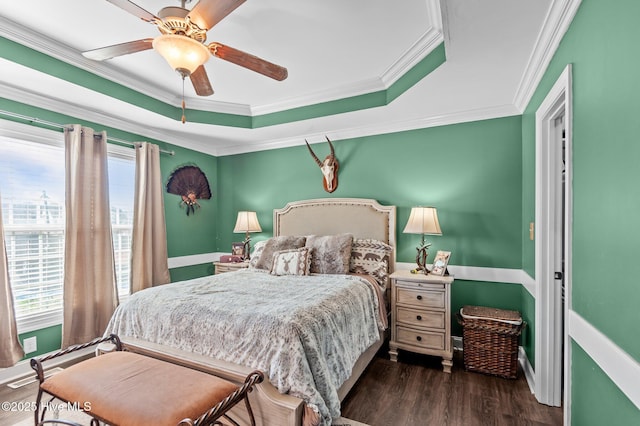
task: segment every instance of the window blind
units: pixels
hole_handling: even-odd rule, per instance
[[[10,277],[15,304],[16,317],[20,318],[62,308],[62,291],[64,248],[64,225],[65,221],[64,208],[64,150],[61,143],[45,144],[3,139],[0,144],[0,188],[5,238]]]

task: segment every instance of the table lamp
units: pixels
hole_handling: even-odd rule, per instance
[[[425,244],[425,235],[443,235],[439,224],[436,207],[412,207],[410,216],[403,232],[403,233],[422,234],[421,244],[416,249],[417,251],[416,260],[417,268],[414,272],[428,274],[429,272],[426,266],[427,250],[432,243]]]
[[[243,251],[243,260],[250,260],[250,237],[249,233],[254,232],[263,232],[258,221],[257,216],[255,211],[238,211],[237,218],[233,233],[245,233],[245,237]]]

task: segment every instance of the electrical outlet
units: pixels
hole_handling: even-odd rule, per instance
[[[33,337],[27,338],[23,340],[23,347],[25,354],[27,354],[38,351],[37,350],[37,338],[38,337],[34,336]]]

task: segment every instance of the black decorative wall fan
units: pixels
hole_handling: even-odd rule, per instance
[[[193,165],[189,165],[180,167],[173,171],[167,182],[167,192],[173,194],[179,195],[182,199],[181,204],[186,206],[186,212],[187,216],[195,212],[195,209],[200,207],[197,199],[211,199],[211,193],[208,181],[201,169]]]

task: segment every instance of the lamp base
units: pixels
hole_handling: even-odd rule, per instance
[[[426,261],[428,253],[427,254],[428,245],[422,245],[416,248],[417,252],[416,259],[417,268],[411,272],[415,273],[421,273],[426,275],[430,272],[426,265]]]
[[[243,258],[246,262],[250,260],[250,252],[251,248],[250,243],[250,237],[248,232],[247,231],[245,239],[243,242]]]

